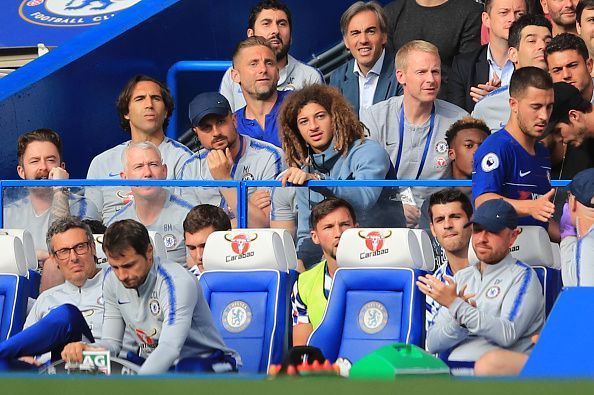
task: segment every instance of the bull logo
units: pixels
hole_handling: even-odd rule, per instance
[[[250,243],[257,239],[257,234],[252,234],[250,237],[246,234],[238,234],[231,239],[229,234],[225,234],[225,239],[231,243],[231,247],[234,252],[239,255],[245,254],[249,249]]]
[[[385,239],[391,236],[392,231],[386,231],[382,233],[374,230],[366,234],[363,231],[359,231],[358,235],[365,240],[365,245],[370,251],[375,252],[381,250],[383,246]]]

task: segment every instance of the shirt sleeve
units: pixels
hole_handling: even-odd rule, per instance
[[[96,344],[109,350],[112,356],[118,356],[122,346],[125,328],[125,323],[117,304],[117,297],[112,282],[109,277],[116,276],[111,272],[105,280],[103,288],[104,308],[105,308],[101,336],[101,340]]]
[[[309,315],[308,317],[307,307],[300,297],[298,287],[298,280],[294,283],[291,295],[292,314],[293,326],[300,324],[309,324],[310,322]]]
[[[296,218],[296,213],[294,210],[294,204],[296,192],[294,187],[277,187],[272,189],[271,198],[271,220],[276,221],[294,221]]]
[[[575,258],[575,249],[577,242],[577,237],[573,236],[569,236],[562,239],[560,244],[561,260],[561,266],[562,278],[563,286],[577,286],[578,282],[576,271]]]
[[[427,350],[431,353],[440,353],[449,350],[463,341],[467,338],[469,334],[468,330],[462,327],[452,316],[447,308],[440,308],[432,325],[427,329],[426,344]]]
[[[506,178],[506,165],[509,161],[500,145],[491,144],[488,146],[481,146],[474,155],[472,178],[472,194],[474,199],[485,193],[494,193],[501,194],[503,183]]]
[[[85,189],[85,197],[89,205],[94,207],[97,212],[97,215],[103,211],[104,202],[103,199],[103,195],[101,187],[96,187],[87,186]],[[92,161],[89,167],[86,179],[100,179],[105,177],[99,174],[98,173],[98,169],[97,156]]]
[[[231,76],[231,67],[229,67],[222,78],[219,90],[219,93],[226,97],[229,102],[231,109],[235,109],[233,93],[233,80]]]

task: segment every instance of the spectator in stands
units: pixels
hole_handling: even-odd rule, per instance
[[[231,223],[229,218],[223,209],[209,204],[202,204],[192,208],[188,213],[183,223],[185,245],[189,253],[190,258],[187,262],[188,269],[194,274],[199,277],[204,270],[202,258],[206,242],[209,235],[216,231],[226,231],[231,229]]]
[[[553,106],[554,96],[552,80],[547,72],[537,67],[523,67],[515,72],[510,83],[510,98],[511,116],[505,128],[489,136],[475,153],[472,180],[472,190],[477,208],[489,200],[502,198],[513,206],[520,217],[520,225],[538,225],[548,228],[548,222],[552,218],[555,207],[551,201],[555,191],[550,184],[550,156],[548,151],[539,140],[545,132]],[[551,239],[559,239],[557,235],[550,229]]]
[[[588,49],[590,59],[594,57],[594,0],[580,0],[576,7],[576,26],[577,32],[584,41]]]
[[[594,110],[593,105],[590,101],[586,100],[575,86],[562,82],[554,83],[555,101],[550,121],[550,129],[561,135],[564,144],[572,145],[578,147],[582,145],[586,139],[590,140],[594,138]]]
[[[561,245],[563,286],[594,286],[594,260],[592,256],[594,248],[594,167],[578,173],[573,179],[569,186],[569,199],[564,208],[564,212],[561,222]]]
[[[197,95],[189,105],[189,116],[192,127],[203,148],[189,159],[183,166],[181,178],[193,180],[274,180],[284,167],[283,157],[280,149],[268,143],[254,139],[249,136],[239,134],[236,128],[236,114],[232,113],[228,101],[220,93],[208,92]],[[210,188],[184,188],[181,195],[188,200],[200,204],[208,203],[223,208],[234,219],[237,215],[237,192],[235,188]],[[249,190],[248,225],[252,227],[267,227],[269,223],[270,198],[267,192],[263,204],[254,201],[255,191]]]
[[[475,103],[488,93],[501,86],[507,86],[514,70],[514,66],[508,55],[509,49],[508,45],[509,29],[512,23],[527,12],[526,0],[486,0],[484,6],[484,10],[482,14],[483,25],[489,30],[489,42],[474,51],[459,54],[453,59],[450,79],[448,85],[447,100],[470,112],[474,109]]]
[[[523,67],[532,66],[547,70],[544,49],[551,39],[551,23],[542,15],[527,14],[522,16],[511,25],[508,38],[509,52],[509,58],[514,64],[516,71]],[[472,113],[473,117],[484,120],[492,131],[496,131],[504,127],[510,115],[510,107],[509,103],[510,97],[509,86],[504,86],[490,93],[476,104]]]
[[[283,104],[279,118],[283,148],[289,168],[281,177],[284,186],[288,183],[302,185],[309,180],[331,179],[336,180],[373,180],[394,179],[395,175],[387,152],[375,141],[364,139],[364,127],[346,100],[335,88],[322,85],[312,85],[292,94]],[[311,187],[297,189],[296,196],[298,211],[297,244],[298,257],[303,260],[307,269],[321,256],[319,249],[312,246],[308,223],[311,207],[325,198],[332,196],[343,198],[353,205],[362,226],[405,226],[401,204],[390,199],[391,190],[387,188],[369,187]]]
[[[65,217],[56,220],[50,227],[47,233],[47,247],[65,279],[64,283],[41,293],[37,299],[24,324],[24,330],[6,341],[0,343],[0,371],[3,367],[26,368],[28,365],[20,364],[14,360],[21,357],[24,362],[34,365],[41,365],[46,358],[36,359],[32,357],[51,351],[60,351],[63,346],[69,342],[81,339],[83,333],[87,341],[101,338],[104,308],[102,293],[102,288],[105,272],[97,268],[95,245],[92,233],[88,226],[76,217]]]
[[[417,40],[408,43],[401,47],[396,56],[396,73],[398,80],[404,87],[404,94],[376,104],[362,112],[361,120],[369,129],[370,139],[378,141],[388,151],[397,173],[398,179],[437,179],[449,177],[450,173],[448,154],[448,146],[445,139],[445,133],[452,123],[469,114],[456,105],[437,99],[437,95],[441,86],[441,63],[437,47],[428,42]],[[420,215],[420,207],[433,190],[429,188],[408,188],[400,193],[408,226],[413,227],[417,226]]]
[[[247,105],[239,109],[235,113],[238,132],[256,139],[271,143],[280,147],[279,133],[277,127],[277,116],[281,103],[291,91],[277,91],[277,84],[279,76],[274,51],[266,39],[257,36],[253,36],[241,41],[237,46],[233,54],[233,68],[230,73],[234,81],[240,85]]]
[[[126,326],[137,334],[136,341],[141,350],[141,357],[146,358],[138,374],[155,374],[167,372],[173,364],[184,365],[184,358],[191,369],[200,367],[201,371],[212,371],[215,364],[219,372],[238,370],[239,357],[237,353],[226,347],[213,322],[212,316],[199,286],[197,278],[176,263],[161,259],[154,255],[147,228],[135,220],[121,220],[109,226],[104,236],[103,247],[111,267],[103,283],[103,294],[105,309],[101,341],[94,345],[78,342],[67,344],[61,354],[65,361],[81,362],[83,350],[95,350],[99,347],[108,349],[112,355],[117,355],[121,348]]]
[[[518,218],[514,207],[502,199],[495,199],[487,202],[477,208],[468,225],[472,223],[472,241],[479,263],[458,271],[453,278],[448,278],[442,283],[434,275],[419,276],[417,283],[419,289],[445,308],[440,308],[434,323],[428,330],[426,341],[428,351],[439,353],[452,350],[448,358],[451,367],[456,367],[456,362],[467,361],[475,361],[488,351],[502,349],[529,354],[533,346],[531,337],[543,328],[545,311],[541,285],[535,272],[527,265],[513,258],[509,251],[519,233],[517,228]]]
[[[385,6],[385,11],[388,18],[388,34],[391,46],[397,52],[403,45],[413,40],[423,40],[433,44],[438,48],[441,59],[444,89],[440,93],[440,98],[446,99],[448,79],[453,59],[456,55],[474,50],[480,47],[481,14],[483,7],[477,2],[470,0],[395,0]]]
[[[576,27],[576,7],[579,0],[540,0],[541,5],[545,14],[549,15],[552,22],[552,30],[553,36],[563,33],[568,33],[577,34]]]
[[[4,206],[3,211],[3,224],[5,228],[24,229],[31,233],[36,251],[37,258],[41,265],[50,257],[48,253],[45,238],[47,231],[52,222],[58,218],[72,215],[81,218],[94,218],[97,214],[93,206],[88,204],[87,200],[80,196],[69,192],[68,188],[57,187],[49,188],[28,188],[25,196]],[[26,180],[34,180],[49,179],[53,180],[68,179],[69,175],[65,168],[62,153],[62,144],[59,134],[49,129],[37,129],[20,135],[17,142],[17,151],[18,159],[17,172],[20,178]]]
[[[468,250],[472,232],[470,227],[465,226],[469,221],[473,211],[472,205],[468,197],[458,189],[450,188],[433,193],[428,200],[429,204],[430,229],[432,234],[445,254],[445,260],[435,271],[433,275],[437,280],[445,282],[445,276],[452,277],[458,272],[468,266]],[[426,299],[427,310],[426,315],[427,328],[433,324],[441,305],[434,300],[428,295]]]
[[[116,103],[122,129],[131,134],[131,140],[116,146],[96,156],[90,164],[87,175],[87,179],[113,179],[120,176],[122,169],[121,155],[128,143],[133,142],[148,141],[159,147],[161,154],[168,169],[168,178],[173,179],[178,178],[183,164],[190,156],[192,152],[182,144],[165,136],[164,131],[167,127],[174,105],[173,99],[167,87],[159,81],[151,77],[143,75],[137,75],[128,81],[120,93]],[[95,187],[86,189],[86,196],[96,206],[100,213],[100,218],[105,222],[111,218],[115,213],[131,200],[131,192],[129,187]]]
[[[394,60],[394,52],[386,49],[387,37],[387,26],[386,17],[382,7],[374,1],[365,2],[358,1],[353,4],[342,14],[340,24],[342,36],[345,45],[353,57],[351,60],[334,70],[330,77],[330,85],[338,88],[352,105],[356,113],[360,113],[360,108],[365,108],[396,95],[402,93],[402,89],[395,77]]]
[[[346,230],[358,226],[354,208],[345,200],[333,197],[329,197],[314,205],[311,211],[309,222],[311,229],[311,236],[314,243],[320,246],[323,252],[323,259],[309,270],[300,274],[293,286],[291,298],[293,325],[293,346],[305,345],[310,335],[321,323],[328,300],[329,293],[332,285],[334,274],[337,269],[336,252],[342,233]]]
[[[157,232],[162,235],[169,259],[185,265],[186,261],[186,254],[182,224],[183,219],[193,206],[164,187],[131,187],[133,199],[106,222],[106,226],[123,219],[133,219],[144,224],[148,230]],[[128,143],[122,154],[122,164],[123,170],[121,174],[122,179],[131,179],[154,180],[166,179],[168,170],[167,165],[163,163],[159,147],[148,141],[135,142]]]
[[[294,58],[288,53],[291,45],[292,17],[289,8],[282,2],[275,0],[262,0],[251,9],[248,21],[247,37],[260,36],[266,39],[271,46],[276,56],[276,60],[279,71],[279,79],[276,86],[279,91],[290,91],[298,89],[310,84],[323,82],[322,76],[318,70],[301,62]],[[242,87],[232,79],[232,66],[225,73],[221,82],[220,91],[228,100],[234,112],[247,105],[242,91]]]

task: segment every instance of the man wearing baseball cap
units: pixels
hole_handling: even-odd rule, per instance
[[[564,286],[594,286],[594,177],[594,167],[582,171],[575,176],[569,186],[569,200],[565,207],[561,222],[561,237],[562,274]]]
[[[466,227],[472,225],[472,245],[480,262],[459,271],[452,277],[445,276],[443,283],[430,274],[419,278],[417,284],[420,290],[443,306],[439,311],[434,324],[427,332],[427,349],[433,353],[451,352],[448,359],[451,367],[470,367],[488,352],[514,355],[518,353],[529,354],[533,346],[531,336],[539,332],[544,324],[544,300],[540,283],[535,272],[527,265],[511,257],[509,250],[519,233],[517,213],[513,206],[502,199],[494,199],[485,202],[477,208]],[[525,357],[519,359],[518,364],[510,363],[505,374],[518,373],[525,361]]]
[[[560,133],[565,144],[571,144],[577,147],[581,145],[585,139],[594,137],[594,115],[593,106],[590,102],[583,98],[578,89],[572,85],[564,82],[559,82],[554,84],[554,89],[555,101],[549,123],[549,131]]]
[[[194,131],[202,146],[201,150],[193,155],[182,167],[181,178],[191,180],[274,180],[284,168],[284,162],[281,150],[273,145],[238,133],[236,119],[226,98],[218,92],[206,92],[196,96],[189,104],[189,117]],[[195,188],[182,188],[182,197],[196,204],[210,204],[223,208],[233,220],[237,215],[237,192],[235,188],[199,187]],[[251,188],[248,192],[248,227],[269,227],[270,196],[268,190],[257,190]]]

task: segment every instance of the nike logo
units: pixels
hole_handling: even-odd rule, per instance
[[[119,299],[117,301],[119,305],[127,304],[131,302],[130,301],[126,301],[126,300],[123,301]]]
[[[519,173],[520,177],[523,177],[531,173],[531,171],[528,171],[524,172],[520,171]]]
[[[110,177],[114,177],[119,176],[120,173],[115,173],[109,172],[108,175]]]

